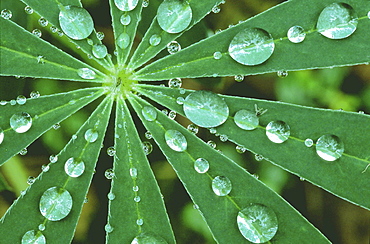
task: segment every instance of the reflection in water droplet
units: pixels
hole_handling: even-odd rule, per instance
[[[41,232],[37,231],[37,232],[34,230],[29,230],[31,231],[27,231],[23,236],[21,242],[21,244],[46,244],[46,240],[44,235]]]
[[[301,26],[293,26],[288,30],[287,35],[288,39],[292,42],[295,43],[299,43],[303,41],[305,39],[306,35],[305,31],[304,30]]]
[[[170,0],[172,1],[163,1],[158,8],[157,17],[158,23],[161,28],[165,31],[169,33],[177,33],[181,32],[186,29],[189,25],[192,19],[192,10],[188,2],[189,1],[176,1]]]
[[[7,9],[3,9],[1,12],[1,14],[0,14],[2,18],[6,19],[10,19],[12,17],[12,13],[11,11]]]
[[[180,152],[182,152],[186,150],[187,148],[187,141],[184,135],[180,132],[176,130],[167,130],[165,134],[165,139],[168,146],[175,151]]]
[[[173,78],[169,80],[168,85],[170,88],[180,88],[182,84],[182,82],[181,78]]]
[[[225,101],[221,97],[216,94],[209,91],[196,91],[187,96],[184,102],[183,108],[185,113],[186,117],[190,120],[195,124],[199,126],[208,128],[212,127],[216,127],[222,124],[227,120],[229,113],[229,109]]]
[[[244,80],[244,76],[242,75],[238,75],[234,76],[235,81],[240,82],[242,82]]]
[[[220,141],[222,142],[226,142],[228,140],[228,136],[223,134],[224,135],[220,135]]]
[[[189,124],[187,127],[188,130],[194,134],[197,134],[199,130],[199,127],[198,126],[193,124]]]
[[[114,146],[111,146],[107,148],[107,154],[110,156],[114,156],[116,154],[116,150]]]
[[[92,48],[92,52],[95,57],[99,59],[105,58],[108,53],[107,47],[105,45],[101,44],[94,44]]]
[[[289,125],[282,121],[276,120],[278,121],[271,121],[266,127],[266,134],[270,141],[274,142],[275,143],[282,143],[289,139],[290,133],[290,129]]]
[[[176,112],[171,110],[168,114],[168,117],[173,120],[175,119],[177,114],[176,113]]]
[[[32,30],[32,34],[38,37],[41,37],[42,35],[42,34],[41,30],[37,29],[33,29],[35,30]]]
[[[277,231],[278,227],[278,221],[275,212],[270,208],[264,205],[260,204],[249,204],[251,205],[239,211],[237,218],[237,222],[239,230],[244,237],[249,241],[256,243],[264,243],[271,240],[275,235]]]
[[[78,177],[82,175],[85,169],[85,165],[83,161],[81,160],[77,160],[72,157],[68,159],[65,164],[64,169],[67,175],[71,177]]]
[[[160,36],[156,34],[155,34],[151,36],[149,40],[150,45],[155,46],[159,45],[161,41],[161,36]]]
[[[272,54],[274,50],[275,45],[272,36],[266,31],[262,29],[258,28],[249,28],[241,31],[234,37],[229,46],[229,53],[232,58],[239,63],[246,65],[257,65],[262,63],[266,61]]]
[[[145,142],[142,142],[142,147],[145,154],[145,155],[149,155],[153,150],[153,147],[151,143],[147,141],[143,141]]]
[[[59,23],[61,28],[66,35],[71,38],[75,40],[81,40],[86,38],[93,32],[94,26],[93,20],[91,16],[87,10],[83,8],[69,5],[70,6],[62,6],[59,15]]]
[[[114,178],[115,176],[114,170],[112,169],[107,169],[104,174],[106,178],[110,180]]]
[[[345,3],[333,3],[323,9],[318,19],[317,26],[318,32],[319,32],[326,37],[332,39],[342,39],[347,37],[354,33],[357,27],[358,21],[357,15],[354,10],[351,6]]]
[[[181,45],[176,41],[171,41],[171,42],[167,44],[167,49],[170,54],[174,54],[179,51],[181,50]]]
[[[88,142],[92,143],[96,141],[98,137],[98,132],[95,130],[93,129],[89,129],[85,132],[84,137],[87,142]]]
[[[46,218],[51,221],[58,221],[66,217],[70,212],[73,204],[71,195],[66,189],[55,187],[51,187],[42,194],[39,204],[39,208],[42,215]]]
[[[96,73],[92,70],[88,68],[81,68],[77,70],[77,74],[82,78],[85,79],[95,79],[96,77]]]
[[[141,233],[132,240],[131,244],[167,244],[167,242],[165,240],[158,236],[155,236],[151,234],[145,233]]]
[[[204,173],[208,171],[209,167],[209,163],[206,159],[202,158],[197,158],[199,159],[195,160],[194,165],[194,169],[199,173]]]
[[[288,72],[286,71],[278,71],[277,74],[278,77],[283,78],[287,77],[288,76]]]
[[[115,4],[119,10],[120,9],[122,11],[130,11],[134,9],[137,5],[139,0],[114,0]]]
[[[0,144],[3,142],[4,138],[4,132],[2,128],[0,126]]]
[[[131,21],[131,16],[127,13],[124,14],[123,13],[120,19],[121,24],[125,26],[129,25]]]
[[[157,112],[155,108],[154,107],[146,106],[144,108],[143,106],[142,113],[143,117],[148,121],[152,121],[156,120],[157,116]]]
[[[304,142],[306,147],[312,147],[313,145],[313,140],[309,138],[307,138]]]
[[[231,191],[232,189],[232,185],[230,179],[225,176],[216,176],[212,181],[212,189],[215,194],[219,196],[224,196],[228,195]]]
[[[31,14],[35,11],[29,6],[26,6],[24,9],[26,13],[27,14]]]
[[[121,34],[120,34],[117,40],[117,42],[118,46],[122,49],[126,49],[129,46],[130,42],[130,37],[127,33],[123,33]]]
[[[176,102],[177,104],[182,105],[183,105],[185,98],[181,97],[177,97]]]
[[[58,130],[60,128],[60,124],[58,122],[56,125],[55,123],[52,127],[54,130]]]
[[[18,133],[24,133],[28,131],[31,128],[32,124],[32,119],[30,115],[28,113],[24,112],[20,112],[15,114],[10,118],[10,125],[12,129]]]
[[[110,224],[106,224],[105,226],[105,230],[107,233],[111,233],[114,229]]]
[[[340,158],[342,155],[344,151],[344,145],[340,138],[334,135],[324,135],[319,138],[316,143],[316,151],[319,156],[323,159],[327,161],[335,161],[335,160]]]
[[[259,124],[259,119],[256,114],[256,113],[249,110],[240,110],[235,114],[234,119],[234,121],[237,126],[245,130],[254,130]]]
[[[216,51],[213,55],[214,59],[219,60],[217,59],[221,59],[222,55],[222,53],[217,51],[217,53]]]

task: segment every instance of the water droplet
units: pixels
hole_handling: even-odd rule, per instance
[[[58,156],[56,155],[50,155],[49,160],[51,163],[56,163],[58,160]]]
[[[28,113],[24,112],[20,112],[15,114],[10,118],[10,125],[12,129],[18,133],[22,133],[26,132],[31,128],[32,124],[32,119],[30,115]]]
[[[2,100],[0,101],[0,105],[4,106],[5,105],[9,102],[6,102],[8,101]]]
[[[171,41],[171,42],[167,44],[167,49],[170,54],[174,54],[181,50],[181,45],[176,41]]]
[[[139,203],[141,199],[140,196],[135,196],[134,199],[134,201],[138,203],[138,201]]]
[[[256,114],[256,113],[249,110],[239,110],[235,115],[234,117],[234,121],[237,126],[242,129],[247,130],[254,130],[259,124],[259,119]]]
[[[137,219],[136,224],[140,226],[143,225],[143,219]]]
[[[115,173],[114,173],[113,169],[109,168],[111,169],[107,169],[104,174],[106,178],[110,180],[114,178],[115,177]]]
[[[120,34],[117,40],[117,42],[118,46],[122,49],[126,49],[129,46],[130,42],[130,37],[127,33],[123,33],[121,34]]]
[[[308,147],[312,147],[314,143],[312,139],[308,138],[304,141],[305,146]]]
[[[199,130],[199,127],[198,126],[193,124],[189,124],[187,127],[188,130],[194,134],[197,134]]]
[[[228,140],[228,136],[223,134],[221,135],[220,136],[220,141],[222,142],[226,142]]]
[[[40,231],[44,231],[46,227],[45,226],[44,224],[40,224],[38,227],[38,228]]]
[[[131,21],[131,16],[127,13],[124,14],[123,13],[120,19],[121,24],[125,26],[129,25]]]
[[[217,14],[218,13],[219,13],[221,9],[219,6],[215,6],[212,8],[212,12]]]
[[[370,10],[367,15],[370,20]]]
[[[242,82],[244,80],[244,76],[242,75],[238,75],[234,76],[235,81],[240,82]]]
[[[263,156],[259,154],[255,154],[255,160],[259,162],[263,160],[265,158]]]
[[[333,3],[323,9],[318,19],[317,26],[318,32],[319,32],[326,37],[332,39],[342,39],[347,37],[354,33],[357,27],[358,21],[357,15],[354,10],[351,6],[345,3]]]
[[[157,17],[158,23],[161,28],[165,31],[169,33],[179,33],[186,29],[189,25],[192,19],[192,10],[188,2],[189,1],[177,1],[172,0],[168,1],[163,1],[158,8]]]
[[[274,50],[275,45],[272,36],[266,31],[262,29],[258,28],[249,28],[241,31],[234,37],[229,46],[229,53],[232,58],[239,63],[246,65],[257,65],[262,63],[266,61],[272,54]]]
[[[155,108],[154,107],[146,106],[144,108],[143,106],[142,113],[143,117],[148,121],[152,121],[156,120],[157,116],[157,112]]]
[[[114,146],[111,146],[107,148],[107,154],[110,156],[114,156],[116,154],[116,150]]]
[[[58,123],[56,124],[55,124],[52,126],[54,130],[58,130],[60,128],[60,124]]]
[[[27,231],[23,236],[21,242],[21,244],[28,244],[33,243],[42,244],[46,244],[46,240],[44,235],[41,232],[33,230],[29,230],[31,231]]]
[[[34,178],[36,177],[30,176],[29,176],[27,180],[27,184],[30,185],[32,185],[36,179]]]
[[[16,102],[20,105],[22,105],[26,103],[26,101],[27,101],[25,96],[21,95],[19,95],[16,100]]]
[[[130,168],[130,176],[134,179],[136,179],[138,174],[138,172],[136,168]]]
[[[210,140],[206,143],[212,148],[215,149],[217,145],[216,144],[214,141]]]
[[[105,45],[101,44],[94,44],[92,48],[92,52],[95,57],[99,59],[105,58],[108,53],[107,47]]]
[[[183,105],[183,104],[185,100],[185,98],[181,97],[177,97],[176,102],[177,104],[182,105]]]
[[[59,15],[59,20],[60,26],[64,33],[69,37],[75,40],[81,40],[86,38],[93,32],[94,26],[93,20],[91,16],[87,10],[83,8],[69,5],[64,7],[62,5]]]
[[[110,224],[106,224],[105,226],[105,230],[107,233],[111,233],[114,229]]]
[[[152,133],[150,131],[146,131],[148,132],[145,132],[145,138],[149,140],[153,138]]]
[[[7,9],[3,9],[1,12],[1,17],[5,19],[10,19],[12,16],[12,12],[11,11]]]
[[[0,144],[3,142],[4,138],[4,132],[2,128],[0,126]]]
[[[174,79],[170,79],[168,83],[168,86],[171,88],[180,88],[182,84],[182,82],[181,78],[172,78]]]
[[[161,41],[161,36],[160,36],[156,34],[155,34],[151,36],[149,40],[150,45],[155,46],[159,45]]]
[[[316,143],[316,151],[319,156],[323,159],[327,161],[335,161],[335,160],[340,158],[342,155],[344,151],[344,145],[340,138],[334,135],[327,134],[329,135],[324,135],[319,138]]]
[[[81,160],[77,160],[72,157],[68,159],[65,164],[64,169],[67,175],[71,177],[77,177],[81,176],[85,169],[85,165],[83,161]]]
[[[12,106],[17,104],[16,100],[12,99],[9,103],[11,104],[9,105],[13,105]]]
[[[42,16],[38,21],[38,23],[41,25],[39,26],[45,27],[50,23],[44,18]]]
[[[28,14],[32,14],[34,11],[30,6],[26,6],[24,9],[25,13]]]
[[[41,30],[37,29],[34,29],[32,32],[32,34],[38,37],[41,37],[42,35],[42,34]]]
[[[306,35],[305,31],[304,30],[301,26],[293,26],[288,30],[287,35],[288,39],[292,42],[295,43],[299,43],[303,41],[305,39]]]
[[[89,129],[85,132],[84,137],[87,142],[88,142],[92,143],[96,141],[98,137],[98,132],[95,130],[93,129]]]
[[[194,169],[199,173],[204,173],[208,171],[209,167],[209,163],[206,159],[202,158],[197,158],[199,159],[195,160],[194,165]]]
[[[216,51],[213,55],[214,59],[219,60],[217,59],[221,59],[222,55],[222,53],[217,51],[217,53]]]
[[[278,221],[275,212],[270,208],[264,205],[260,204],[250,204],[249,206],[239,211],[237,218],[237,222],[239,230],[244,237],[249,241],[256,243],[264,243],[271,240],[275,235],[277,231],[278,227]]]
[[[96,77],[96,73],[92,70],[88,68],[79,68],[77,72],[80,77],[84,79],[95,79]]]
[[[229,113],[229,109],[225,101],[221,97],[216,94],[209,91],[196,91],[187,96],[184,102],[183,108],[185,113],[186,117],[190,120],[195,124],[199,126],[208,128],[212,127],[216,127],[222,124],[227,120]]]
[[[170,111],[168,115],[169,118],[173,120],[175,119],[177,114],[176,113],[175,111]]]
[[[152,235],[144,232],[145,233],[141,233],[132,240],[131,244],[167,244],[167,242],[163,239],[161,237]]]
[[[108,199],[112,201],[113,200],[115,199],[115,194],[111,192],[110,193],[109,192],[107,196],[108,198]]]
[[[282,143],[289,139],[290,133],[290,129],[289,125],[282,121],[276,120],[278,121],[271,121],[266,127],[266,134],[270,141],[274,142],[275,143]]]
[[[175,151],[180,152],[182,152],[186,150],[187,148],[187,141],[184,135],[180,132],[176,130],[167,130],[165,134],[165,139],[168,146]]]
[[[122,11],[130,11],[134,9],[137,5],[139,0],[114,0],[115,4],[119,10],[120,9]]]
[[[19,150],[19,155],[23,156],[27,154],[28,151],[27,148],[22,149],[20,152]]]
[[[245,153],[247,149],[245,147],[238,145],[236,147],[236,151],[239,153]]]
[[[50,30],[52,33],[57,33],[58,32],[58,28],[54,26],[52,26],[51,25]]]
[[[153,147],[151,143],[147,141],[143,141],[145,142],[142,142],[142,147],[145,154],[145,155],[149,155],[153,150]]]
[[[134,186],[133,189],[134,192],[138,192],[139,191],[139,187],[138,186]]]
[[[215,194],[219,196],[224,196],[228,195],[231,191],[232,189],[232,185],[230,179],[225,176],[216,176],[212,181],[212,189]]]
[[[46,218],[51,221],[58,221],[66,217],[70,212],[73,204],[71,195],[66,189],[55,187],[51,187],[44,192],[40,199],[39,208],[42,215]]]
[[[99,38],[100,41],[104,39],[105,35],[103,32],[97,32],[96,34],[98,40]]]
[[[278,77],[283,78],[287,77],[288,76],[288,72],[286,71],[278,71],[277,74]]]
[[[50,166],[48,165],[43,165],[42,164],[41,169],[43,172],[48,172],[50,168]]]
[[[40,97],[40,93],[37,91],[32,91],[30,94],[30,98],[33,99]]]

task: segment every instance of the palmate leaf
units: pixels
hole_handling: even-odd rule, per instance
[[[368,29],[370,24],[367,15],[370,5],[369,1],[350,0],[346,2],[351,5],[359,18],[356,31],[347,38],[338,40],[329,39],[320,34],[316,28],[316,24],[321,11],[334,1],[330,0],[318,0],[306,1],[292,0],[283,3],[237,25],[221,32],[205,40],[195,44],[175,54],[166,57],[153,63],[138,71],[135,75],[135,79],[144,80],[161,80],[176,77],[182,78],[189,77],[200,77],[248,75],[285,71],[301,70],[362,64],[368,63],[370,59],[370,53],[363,51],[368,49],[369,34]],[[229,46],[235,35],[248,28],[261,28],[271,34],[274,40],[275,48],[272,56],[260,65],[251,66],[243,65],[233,60],[229,53]],[[300,43],[293,43],[288,40],[287,33],[288,29],[296,25],[303,27],[306,31],[306,39]],[[215,52],[220,52],[219,60],[214,58]]]
[[[3,243],[20,243],[24,234],[33,229],[37,235],[43,234],[47,242],[70,243],[72,239],[86,196],[91,181],[94,173],[95,167],[104,137],[112,105],[112,99],[108,96],[98,107],[62,151],[58,154],[58,158],[57,162],[48,164],[34,182],[13,204],[7,211],[1,220],[1,230],[15,230],[10,234],[3,234],[1,238]],[[50,206],[46,208],[46,218],[41,213],[41,208],[45,205],[41,202],[44,192],[53,187],[60,188],[57,197],[54,202],[48,198]],[[82,173],[80,167],[70,168],[74,176],[72,177],[66,174],[65,168],[65,164],[70,158],[74,158],[75,163],[84,162],[84,169]],[[90,129],[98,136],[95,139],[92,135],[86,137],[86,132]],[[71,199],[65,196],[65,191],[69,192]],[[63,211],[67,215],[63,218],[57,220],[60,216],[64,216]],[[68,211],[69,205],[72,209]],[[45,230],[41,225],[43,223]],[[34,239],[32,243],[36,243]]]
[[[307,238],[313,243],[328,243],[328,240],[282,198],[251,175],[245,170],[228,158],[219,153],[189,131],[179,124],[170,119],[158,110],[157,111],[156,121],[148,121],[144,116],[142,112],[143,108],[151,105],[143,100],[132,94],[129,99],[137,113],[147,129],[151,131],[154,139],[176,172],[193,201],[199,209],[218,243],[245,243],[247,242],[238,229],[237,220],[238,212],[252,204],[262,204],[270,208],[276,213],[278,221],[278,230],[275,237],[271,240],[281,243],[298,243]],[[176,151],[170,148],[168,139],[165,139],[165,133],[170,130],[175,130],[179,132],[184,136],[187,143],[187,148],[183,151]],[[225,176],[231,181],[232,187],[231,192],[225,196],[216,195],[212,190],[212,181],[218,176]],[[199,158],[205,158],[209,163],[209,170],[202,174],[197,172],[194,167],[194,161]],[[177,146],[181,143],[173,143]]]
[[[350,112],[313,108],[278,102],[220,95],[229,106],[229,117],[224,124],[216,128],[218,134],[227,136],[230,141],[243,146],[253,153],[261,155],[267,160],[315,184],[340,197],[365,208],[370,209],[370,194],[366,187],[370,184],[370,170],[365,170],[370,163],[370,133],[370,116],[368,115]],[[182,94],[177,90],[158,86],[142,85],[137,85],[137,91],[176,112],[184,115],[183,107],[176,102],[177,97],[184,97],[195,91],[187,90],[182,90]],[[344,153],[339,159],[333,162],[325,161],[316,154],[315,144],[311,147],[305,146],[305,141],[308,137],[314,141],[326,134],[332,134],[337,136],[344,142]],[[259,117],[259,125],[257,129],[251,131],[243,130],[235,124],[234,117],[237,111],[244,109],[254,111],[256,106],[268,112]],[[277,120],[284,121],[290,126],[290,136],[286,142],[279,144],[271,142],[266,135],[266,127],[269,122]]]
[[[25,148],[55,124],[60,122],[86,105],[101,96],[105,91],[101,88],[88,88],[69,92],[46,96],[42,96],[34,99],[27,99],[26,103],[22,105],[17,104],[15,105],[7,104],[1,106],[0,122],[0,126],[4,132],[4,139],[0,146],[0,166],[21,150]],[[11,117],[15,114],[24,112],[28,113],[32,119],[32,124],[28,131],[22,133],[18,133],[11,127],[10,122]]]

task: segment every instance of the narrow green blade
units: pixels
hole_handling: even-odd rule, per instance
[[[370,210],[370,193],[367,188],[370,183],[370,170],[366,170],[370,163],[370,116],[368,115],[350,112],[313,108],[278,102],[220,95],[229,106],[229,117],[224,124],[216,128],[218,134],[227,136],[230,141],[243,146],[253,153],[261,155],[267,160],[317,185],[342,198]],[[195,91],[185,90],[180,94],[178,89],[171,89],[157,86],[139,85],[137,89],[140,93],[169,108],[183,115],[183,106],[176,103],[177,97],[185,97]],[[315,142],[311,147],[304,146],[307,138],[317,141],[320,137],[328,134],[332,134],[338,136],[344,144],[344,154],[334,162],[328,162],[317,155]],[[239,128],[234,121],[234,117],[237,111],[244,109],[255,111],[255,106],[268,111],[259,118],[259,126],[254,130],[249,131]],[[272,121],[282,120],[290,126],[290,136],[286,142],[279,144],[271,142],[266,135],[266,126]]]
[[[51,128],[54,124],[58,123],[99,97],[104,93],[104,90],[100,88],[88,88],[69,92],[46,96],[42,96],[34,99],[27,99],[26,103],[22,105],[11,105],[9,101],[8,104],[0,106],[0,127],[4,133],[4,137],[2,142],[0,145],[0,165],[6,162],[9,158],[13,156],[21,150],[25,148],[45,132]],[[10,123],[12,116],[20,113],[27,113],[30,117],[24,116],[25,120],[21,120],[21,123],[17,124],[16,121],[12,122],[13,126]],[[21,132],[27,129],[30,125],[29,131]],[[31,125],[27,120],[31,118]],[[20,133],[15,131],[21,129]],[[19,128],[20,124],[24,127]]]
[[[112,105],[112,99],[106,98],[98,107],[76,134],[59,154],[57,162],[48,164],[41,174],[37,177],[36,181],[19,197],[7,211],[1,220],[1,230],[12,234],[2,235],[2,243],[20,243],[26,232],[34,230],[37,236],[43,235],[47,242],[70,243],[72,239],[81,211],[90,184],[94,173],[95,167],[104,137]],[[74,162],[76,162],[76,167],[68,167],[70,173],[66,174],[65,165],[72,157]],[[97,137],[87,137],[85,132],[92,128],[94,133],[97,133]],[[51,191],[55,186],[57,190],[55,198],[46,194]],[[28,243],[36,243],[35,239],[32,242],[28,238]],[[84,168],[81,167],[81,161],[84,162]],[[13,226],[17,226],[16,230]]]
[[[316,28],[319,15],[324,8],[333,3],[333,0],[316,0],[308,1],[293,0],[285,2],[239,24],[191,46],[175,54],[166,57],[147,66],[136,73],[135,79],[144,80],[162,80],[177,77],[181,78],[190,77],[204,77],[246,75],[251,75],[274,72],[312,69],[363,64],[370,62],[370,52],[364,52],[368,47],[369,33],[368,29],[369,21],[367,14],[370,8],[369,1],[350,0],[346,2],[351,5],[358,17],[358,25],[354,33],[347,38],[334,40],[321,35]],[[230,56],[229,47],[234,37],[240,32],[246,29],[259,27],[272,35],[275,46],[272,55],[264,62],[258,65],[248,66],[237,62]],[[287,33],[290,28],[297,25],[304,28],[306,36],[302,43],[292,43],[287,37]],[[252,58],[255,58],[262,54],[257,54]],[[266,41],[263,45],[269,45]]]
[[[276,214],[278,231],[272,240],[283,243],[297,243],[307,238],[313,243],[328,243],[327,239],[282,198],[251,175],[244,169],[214,149],[183,127],[169,118],[158,110],[150,116],[146,115],[149,120],[144,117],[143,108],[148,107],[155,109],[148,103],[132,94],[129,99],[147,129],[151,131],[154,139],[176,172],[193,201],[201,212],[215,238],[218,243],[245,243],[246,240],[238,229],[237,218],[239,211],[253,204],[262,204],[271,210]],[[216,193],[218,188],[212,182],[219,176],[226,177],[231,181],[230,192],[225,195]],[[194,163],[199,157],[209,161],[209,170],[203,173],[199,173],[195,170]],[[172,129],[182,134],[183,138],[177,134],[173,137],[165,138]],[[267,218],[267,222],[272,221],[270,214]],[[221,188],[229,183],[221,184]]]

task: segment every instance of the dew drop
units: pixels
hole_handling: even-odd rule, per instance
[[[66,217],[70,212],[73,204],[71,195],[66,189],[55,187],[51,187],[44,192],[40,199],[39,208],[42,215],[46,218],[51,221],[58,221]]]
[[[12,106],[17,104],[16,100],[12,99],[12,101],[11,99],[9,103],[11,104],[9,105],[13,105]]]
[[[157,116],[157,112],[155,108],[154,107],[146,106],[142,108],[142,114],[145,119],[145,120],[149,121],[153,121],[156,120]]]
[[[137,5],[139,0],[114,0],[115,4],[119,10],[120,9],[122,11],[130,11],[134,9]]]
[[[111,146],[107,148],[107,154],[110,156],[114,156],[116,154],[116,150],[114,146]]]
[[[0,126],[0,144],[3,142],[4,138],[4,132],[2,128]]]
[[[24,9],[25,13],[28,14],[32,14],[34,11],[30,6],[26,6]]]
[[[277,74],[278,77],[283,78],[287,77],[288,76],[288,72],[286,71],[278,71]]]
[[[52,26],[51,25],[50,30],[52,33],[57,33],[58,32],[58,28],[54,26]]]
[[[198,126],[193,124],[189,124],[187,127],[188,130],[194,134],[197,134],[199,130],[199,127]]]
[[[370,10],[367,15],[367,16],[370,20]]]
[[[318,32],[319,32],[326,37],[332,39],[342,39],[347,37],[354,33],[357,27],[358,21],[357,15],[354,10],[351,6],[345,3],[333,3],[323,9],[318,19],[317,26]]]
[[[117,40],[117,42],[118,46],[122,49],[126,49],[129,46],[130,42],[130,37],[127,33],[123,33],[121,34],[120,34]]]
[[[182,105],[183,105],[185,98],[181,97],[177,97],[176,102],[177,104]]]
[[[5,105],[9,102],[6,102],[8,101],[2,100],[0,101],[0,105],[4,106]]]
[[[222,142],[226,142],[228,140],[228,136],[223,134],[224,135],[220,135],[220,141]]]
[[[59,15],[59,20],[60,26],[64,33],[69,37],[75,40],[81,40],[86,38],[93,32],[94,26],[93,20],[91,16],[87,10],[83,8],[75,6],[67,5],[69,6],[62,6]]]
[[[134,201],[138,203],[138,202],[142,201],[141,200],[140,196],[135,196],[134,199]]]
[[[275,45],[272,36],[266,31],[262,29],[258,28],[249,28],[241,31],[234,37],[229,46],[229,53],[232,58],[239,63],[246,65],[257,65],[262,63],[266,61],[272,54],[274,50]]]
[[[266,127],[266,134],[269,140],[275,143],[282,143],[289,139],[290,133],[290,129],[289,125],[282,121],[276,120],[278,121],[271,121]]]
[[[30,94],[30,98],[33,99],[40,97],[40,93],[37,91],[32,91]]]
[[[132,240],[131,244],[167,244],[167,242],[163,239],[161,237],[152,235],[144,232],[145,233],[141,233]]]
[[[306,35],[305,31],[304,30],[301,26],[293,26],[288,30],[287,34],[288,40],[294,43],[299,43],[303,41],[305,39]]]
[[[136,168],[130,168],[130,172],[129,170],[130,174],[130,176],[134,179],[136,179],[138,174],[138,172]]]
[[[184,135],[180,132],[176,130],[167,130],[165,134],[165,139],[168,146],[173,150],[178,152],[182,152],[186,150],[187,148],[187,141]]]
[[[21,95],[19,95],[16,100],[16,102],[20,105],[22,105],[26,103],[26,101],[27,101],[25,96]]]
[[[181,50],[181,45],[176,41],[171,41],[171,42],[167,44],[167,49],[170,54],[174,54]]]
[[[44,235],[41,232],[33,230],[29,230],[31,231],[27,231],[23,236],[21,242],[21,244],[46,244],[46,240]]]
[[[29,176],[27,180],[27,184],[30,185],[32,185],[36,179],[34,178],[36,177],[30,176]]]
[[[123,13],[120,19],[121,24],[125,26],[129,25],[131,21],[131,16],[127,13],[124,14]]]
[[[51,163],[56,163],[58,160],[58,156],[56,155],[50,155],[49,160]]]
[[[222,53],[218,51],[213,54],[214,59],[218,60],[221,59],[222,55]]]
[[[32,34],[38,37],[41,37],[42,35],[42,34],[41,30],[37,29],[34,29],[32,32]]]
[[[247,130],[254,130],[259,124],[259,119],[256,114],[256,113],[249,110],[239,110],[235,115],[234,117],[234,121],[237,126],[242,129]]]
[[[13,130],[18,133],[24,133],[28,131],[31,127],[32,125],[32,119],[30,115],[28,113],[24,112],[20,112],[15,114],[10,118],[10,125]]]
[[[133,190],[134,192],[138,192],[139,191],[139,187],[137,186],[133,186]]]
[[[203,174],[201,173],[206,173],[208,171],[209,167],[209,163],[206,159],[202,158],[197,158],[199,159],[195,160],[194,164],[194,168],[197,172]]]
[[[168,117],[172,120],[174,120],[175,119],[177,114],[176,113],[175,111],[170,111],[168,115]]]
[[[85,140],[90,143],[92,143],[96,141],[98,137],[98,132],[96,130],[92,129],[88,129],[85,133],[84,136]]]
[[[50,168],[50,166],[48,165],[43,165],[42,164],[41,169],[43,172],[48,172]]]
[[[95,57],[99,59],[105,58],[107,56],[108,52],[107,47],[105,45],[101,44],[94,44],[92,48],[92,52]]]
[[[216,144],[214,141],[210,140],[206,143],[212,148],[215,149],[217,145]]]
[[[333,135],[327,134],[329,135],[324,135],[319,138],[316,143],[316,151],[319,156],[323,159],[327,161],[334,161],[340,158],[342,155],[344,151],[344,145],[340,138],[334,135]]]
[[[27,148],[22,149],[19,153],[19,155],[23,156],[27,154],[28,151]]]
[[[215,6],[212,8],[212,12],[215,13],[219,13],[221,9],[219,6]]]
[[[109,192],[107,196],[108,198],[108,199],[112,201],[113,200],[115,199],[115,194],[111,192],[110,193]]]
[[[158,8],[157,17],[158,23],[161,28],[165,31],[169,33],[179,33],[186,29],[189,25],[192,19],[192,10],[188,1],[167,0],[162,2]]]
[[[136,224],[140,226],[143,225],[143,219],[137,219]]]
[[[244,80],[244,76],[242,75],[236,75],[235,77],[234,75],[234,80],[238,82],[242,82]]]
[[[173,78],[169,80],[168,85],[170,88],[180,88],[182,84],[182,82],[181,78]]]
[[[105,230],[107,233],[111,233],[114,229],[110,224],[106,224],[105,226]]]
[[[149,40],[150,45],[155,46],[159,45],[161,41],[161,36],[160,36],[156,34],[155,34],[151,36]]]
[[[88,68],[81,68],[77,70],[77,74],[82,78],[85,79],[95,79],[96,77],[96,73],[92,70]]]
[[[147,141],[143,141],[145,142],[142,142],[142,147],[145,154],[145,155],[149,155],[153,150],[153,147],[151,143]]]
[[[304,141],[305,146],[308,147],[312,147],[313,145],[314,144],[312,139],[308,138]]]
[[[78,177],[82,175],[85,169],[85,165],[83,161],[81,160],[77,160],[72,157],[68,159],[65,164],[64,169],[67,175],[71,177]]]
[[[212,181],[212,189],[215,194],[219,196],[224,196],[228,195],[231,191],[232,189],[232,185],[230,179],[225,176],[216,176]]]
[[[115,177],[115,173],[114,173],[113,169],[107,169],[104,174],[106,178],[110,180],[114,178]]]
[[[255,160],[259,162],[263,160],[265,158],[263,156],[259,154],[255,154]]]
[[[45,18],[41,17],[38,21],[39,25],[43,27],[46,27],[49,23]]]
[[[242,153],[241,154],[246,152],[247,149],[245,147],[238,145],[236,146],[236,150],[238,153]]]
[[[1,14],[0,14],[2,18],[7,19],[7,20],[11,18],[12,17],[12,13],[11,11],[7,9],[3,9],[1,12]]]
[[[60,124],[58,123],[56,124],[55,124],[52,126],[54,130],[58,130],[60,128]]]
[[[212,127],[216,127],[222,124],[227,120],[229,113],[229,109],[225,101],[221,97],[216,94],[209,91],[204,91],[200,90],[190,94],[186,97],[184,103],[183,107],[186,117],[190,120],[195,124],[199,126],[208,128]]]
[[[96,34],[98,40],[99,38],[100,41],[104,39],[105,35],[103,32],[97,32]]]
[[[264,205],[260,204],[250,204],[249,206],[239,211],[237,218],[237,222],[239,230],[244,237],[249,241],[256,243],[264,243],[271,240],[275,235],[277,231],[278,227],[278,221],[275,212],[270,208]]]
[[[152,133],[150,131],[146,131],[148,132],[145,132],[145,138],[149,140],[153,138]]]

